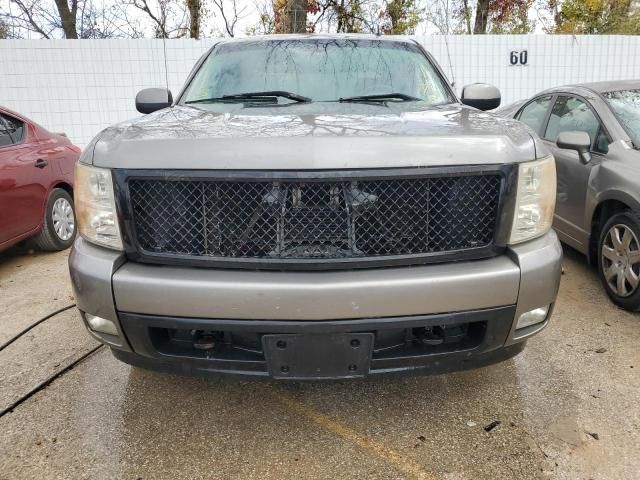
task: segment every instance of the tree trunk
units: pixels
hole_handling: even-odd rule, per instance
[[[478,0],[477,4],[475,22],[474,30],[474,34],[486,34],[487,30],[489,7],[490,0]]]
[[[66,39],[77,39],[78,37],[76,25],[76,17],[78,4],[76,0],[72,0],[70,8],[66,0],[55,0],[55,2],[59,15],[61,21],[61,25]]]
[[[286,24],[287,33],[307,33],[307,20],[308,0],[289,0],[287,8],[287,26]]]
[[[337,32],[340,33],[345,31],[344,28],[344,0],[341,0],[341,3],[335,7],[337,15]]]
[[[387,6],[387,13],[389,17],[391,25],[391,29],[390,34],[394,34],[405,33],[399,31],[399,24],[402,19],[403,14],[405,14],[404,5],[404,0],[391,0]]]
[[[466,28],[466,33],[470,35],[472,33],[471,24],[471,11],[469,7],[468,0],[463,0],[464,8],[464,16]],[[449,33],[448,30],[447,33]]]
[[[190,38],[199,39],[200,34],[201,12],[202,3],[201,0],[186,0],[186,4],[189,12],[190,18],[189,28],[190,30]]]

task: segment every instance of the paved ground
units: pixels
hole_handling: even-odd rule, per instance
[[[507,362],[478,370],[440,376],[379,379],[363,382],[323,384],[284,384],[186,378],[143,371],[120,364],[103,347],[0,419],[0,479],[44,478],[139,479],[255,478],[480,479],[548,478],[591,479],[639,478],[640,466],[640,317],[613,307],[599,287],[595,274],[574,251],[567,251],[565,261],[566,270],[553,322],[545,332],[530,341],[524,353]],[[66,270],[67,252],[42,255],[14,248],[0,255],[0,345],[43,315],[73,302]],[[72,309],[48,320],[0,352],[0,412],[53,373],[63,369],[97,344],[82,329],[77,312]],[[488,433],[482,428],[495,421],[501,423]]]

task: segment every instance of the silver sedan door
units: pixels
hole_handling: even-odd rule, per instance
[[[587,199],[590,181],[597,171],[607,149],[609,139],[597,115],[587,100],[577,96],[560,94],[556,97],[541,137],[556,158],[558,185],[554,226],[560,235],[561,239],[583,253],[587,253],[591,226],[591,222],[586,215]],[[592,160],[585,164],[580,159],[576,151],[558,148],[555,143],[560,133],[567,131],[583,131],[590,135]]]

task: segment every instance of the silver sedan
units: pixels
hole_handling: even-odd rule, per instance
[[[496,113],[518,119],[529,126],[542,140],[554,154],[557,164],[558,186],[554,226],[562,241],[587,255],[590,262],[598,266],[602,284],[613,301],[625,309],[640,311],[640,80],[604,82],[557,87],[539,93],[531,98],[501,109]]]

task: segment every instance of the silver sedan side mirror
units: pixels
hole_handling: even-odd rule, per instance
[[[580,160],[583,164],[587,164],[591,159],[590,149],[591,145],[591,140],[589,134],[583,131],[564,131],[559,134],[556,141],[557,148],[574,150],[578,153]]]

